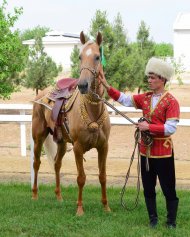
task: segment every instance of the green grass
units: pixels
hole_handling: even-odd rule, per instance
[[[54,186],[44,185],[40,185],[39,189],[39,201],[31,201],[31,189],[29,184],[0,184],[0,237],[23,237],[27,236],[38,237],[81,237],[123,237],[138,237],[142,236],[147,237],[160,237],[169,236],[190,237],[190,191],[179,190],[178,194],[180,201],[176,230],[170,230],[165,227],[165,218],[166,214],[165,207],[165,201],[161,191],[158,191],[157,196],[159,223],[157,229],[150,229],[148,225],[148,218],[142,193],[140,195],[140,201],[138,207],[133,212],[129,212],[122,208],[120,204],[120,194],[121,188],[108,188],[108,195],[110,207],[113,211],[110,213],[104,213],[100,200],[100,190],[99,186],[86,186],[84,190],[84,195],[83,199],[85,214],[81,218],[75,215],[76,210],[77,188],[72,186],[62,188],[64,201],[60,203],[55,199],[54,190]],[[132,188],[127,191],[128,197],[128,205],[132,206],[136,193],[136,189]]]

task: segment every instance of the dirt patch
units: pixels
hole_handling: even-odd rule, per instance
[[[0,182],[30,182],[30,150],[27,151],[27,157],[20,157],[20,128],[19,124],[8,123],[10,124],[0,124],[1,129],[0,136],[0,160],[1,164],[0,169]],[[134,144],[134,134],[135,128],[132,126],[112,126],[109,142],[110,149],[109,149],[107,165],[108,185],[123,185],[125,180],[125,176],[128,168],[130,159]],[[176,167],[177,187],[190,187],[190,164],[189,160],[190,148],[190,127],[182,127],[178,126],[178,129],[175,135],[173,135],[173,140],[175,149]],[[64,156],[61,172],[61,180],[62,184],[76,184],[76,178],[77,174],[73,152],[71,151]],[[97,153],[94,149],[84,155],[86,160],[85,165],[85,171],[87,175],[87,184],[94,184],[98,183],[98,170]],[[189,96],[190,86],[185,85],[181,86],[176,85],[171,87],[171,92],[179,101],[181,106],[190,106],[190,94]],[[0,103],[29,103],[35,98],[35,92],[27,89],[22,89],[21,92],[14,93],[9,101],[0,100]],[[42,158],[42,162],[39,174],[39,183],[51,183],[55,181],[54,174],[49,165],[45,156]],[[130,184],[136,182],[136,161],[135,159],[131,173]],[[30,143],[30,125],[27,125],[27,146],[29,149]],[[182,113],[180,118],[190,118],[190,113]],[[141,114],[127,114],[131,117],[141,116]]]

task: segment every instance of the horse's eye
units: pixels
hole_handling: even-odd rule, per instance
[[[79,60],[81,60],[81,56],[79,56]]]
[[[95,60],[96,58],[96,61],[98,61],[100,60],[100,56],[96,56]]]

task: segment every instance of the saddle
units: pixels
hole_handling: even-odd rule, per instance
[[[73,93],[76,88],[78,80],[77,79],[69,78],[65,78],[60,80],[56,83],[56,88],[49,94],[48,98],[54,101],[55,101],[55,103],[52,110],[52,119],[55,123],[57,121],[59,113],[63,104],[71,97]]]
[[[66,114],[71,108],[76,98],[79,91],[76,89],[78,80],[73,78],[65,78],[58,81],[55,88],[43,97],[36,101],[35,102],[43,105],[50,110],[51,110],[51,118],[55,124],[54,130],[53,132],[50,128],[50,132],[53,136],[54,141],[58,143],[58,142],[62,141],[63,137],[63,135],[67,142],[71,142],[72,144],[72,140],[70,137],[67,118],[67,114]]]

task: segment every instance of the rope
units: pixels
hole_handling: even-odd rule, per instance
[[[139,146],[140,132],[138,128],[137,128],[134,135],[135,139],[135,144],[133,152],[131,158],[129,167],[125,178],[125,182],[123,187],[121,191],[121,204],[125,209],[129,211],[133,211],[137,206],[139,201],[140,185],[140,155]],[[126,192],[126,186],[129,179],[130,174],[130,170],[135,156],[136,149],[138,146],[138,150],[137,167],[137,194],[134,202],[134,206],[132,208],[128,208],[125,203],[123,199],[124,199],[124,195]]]

